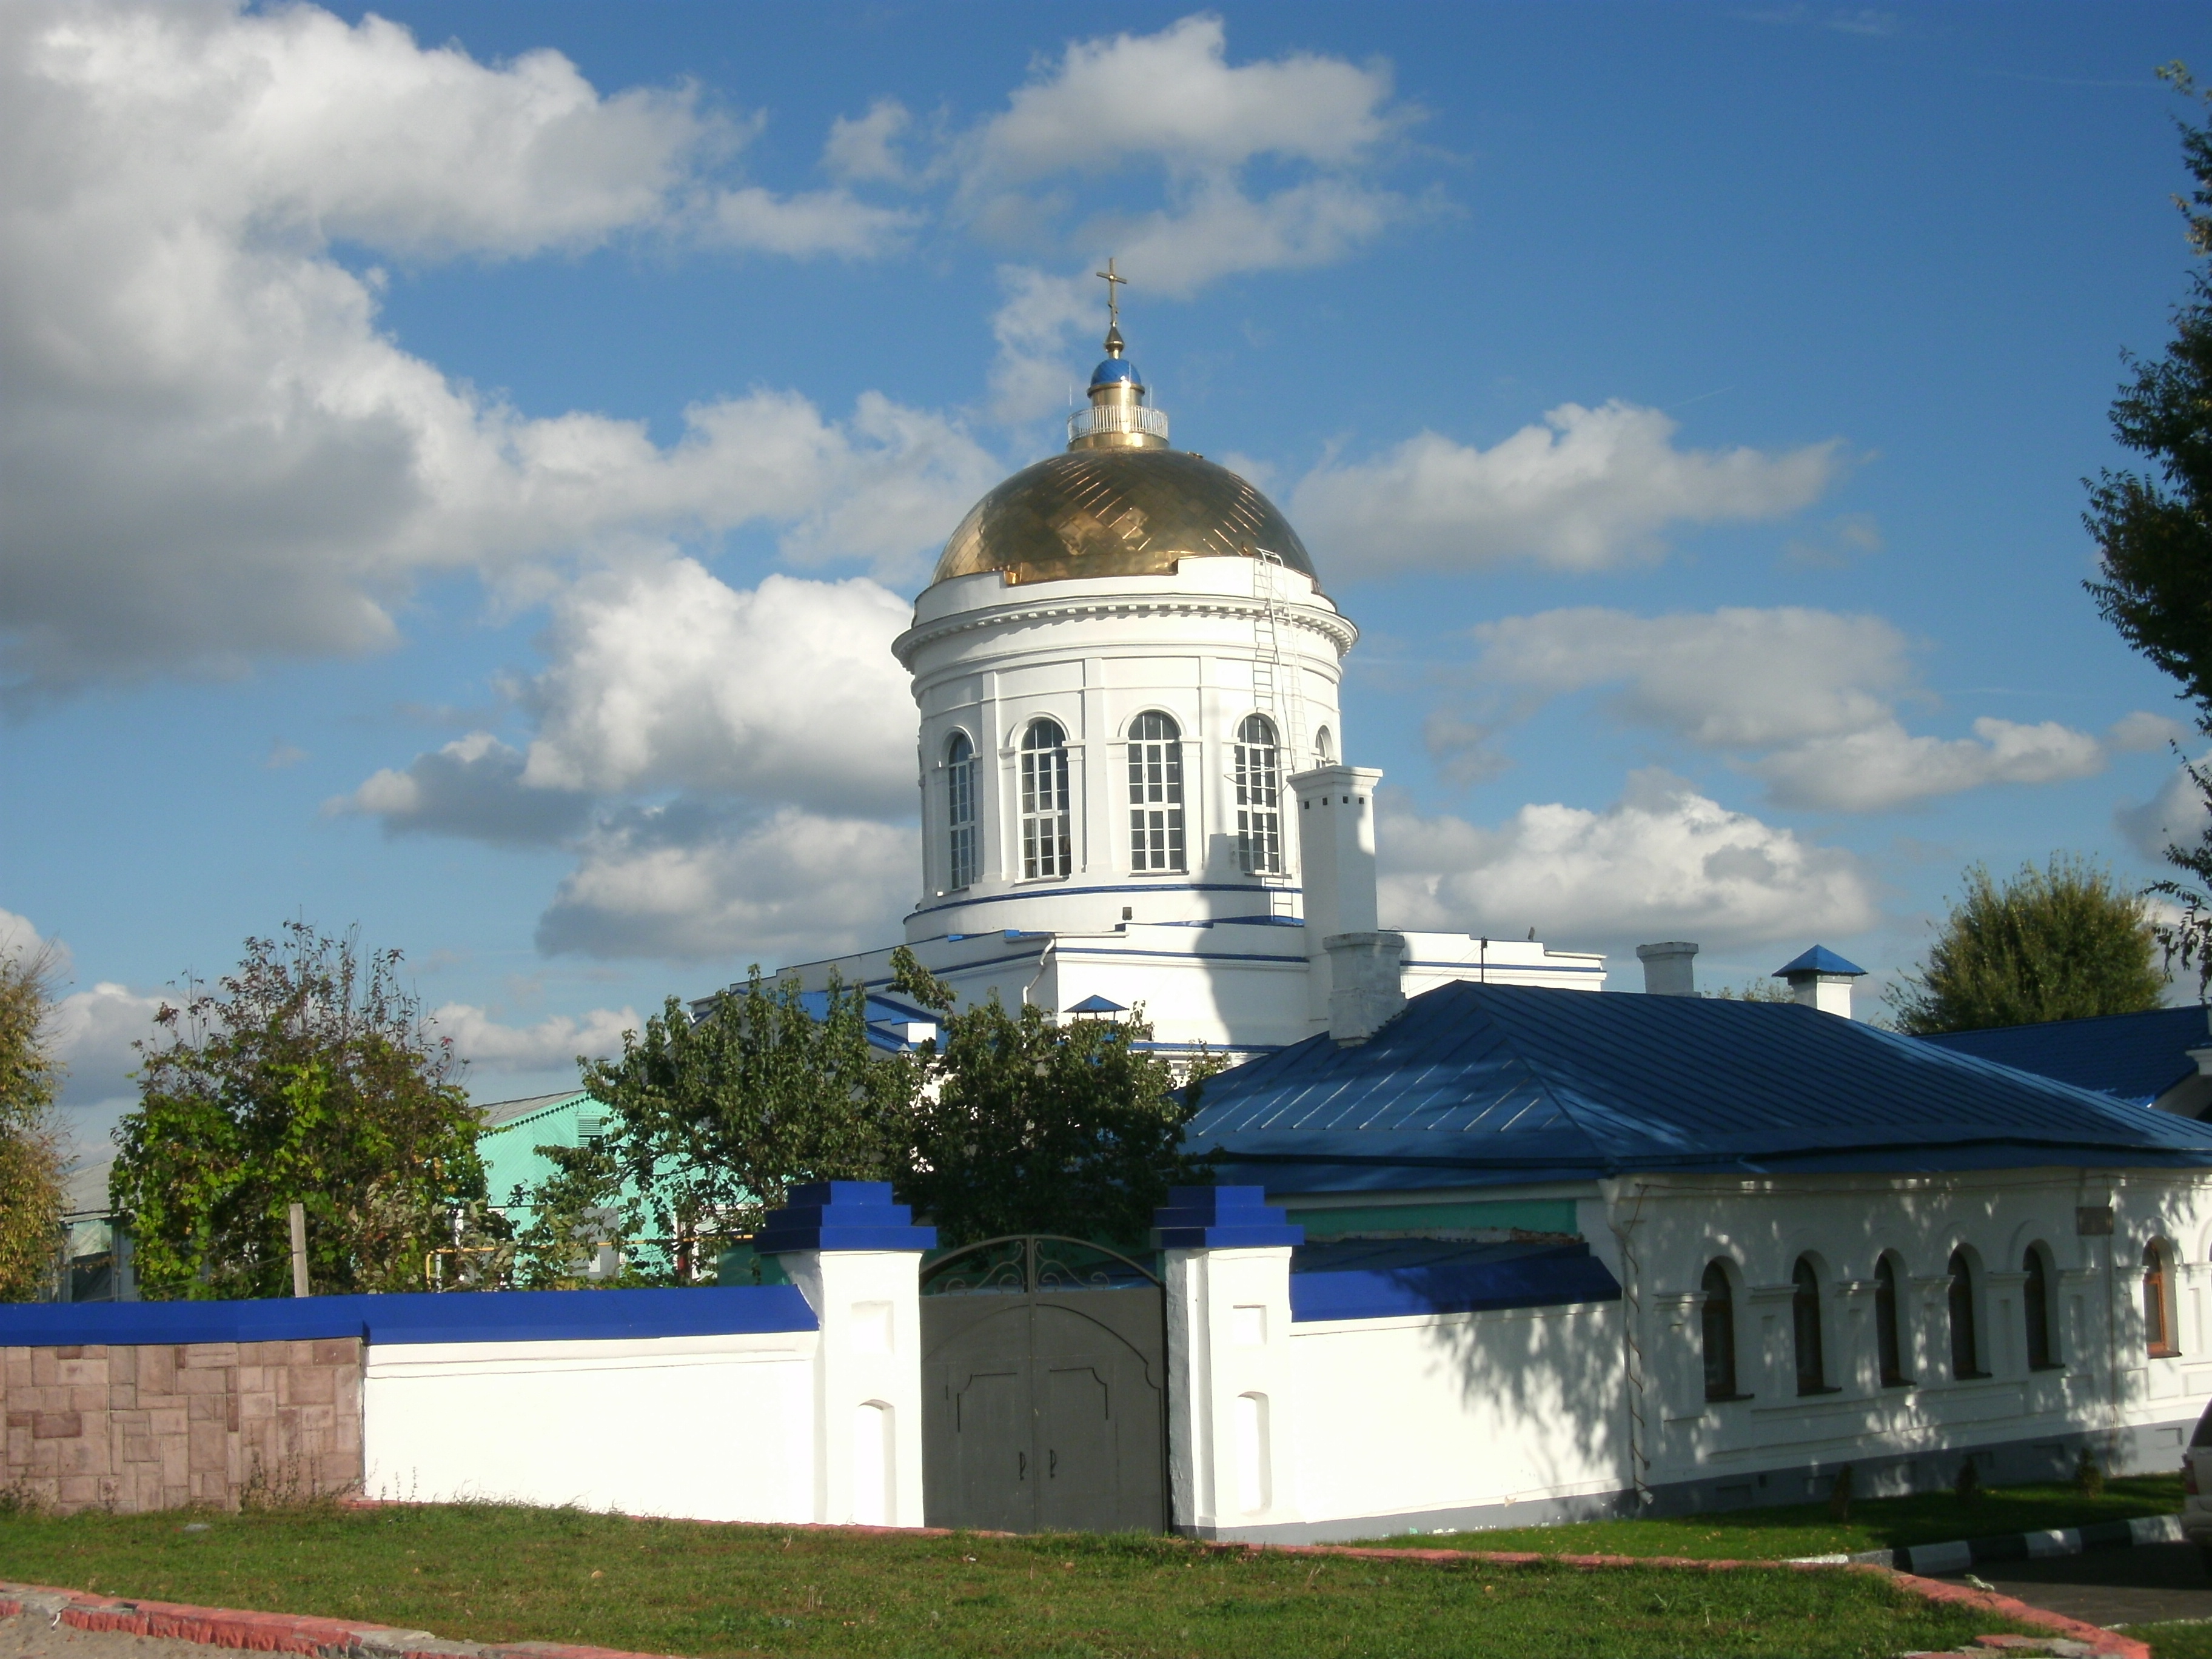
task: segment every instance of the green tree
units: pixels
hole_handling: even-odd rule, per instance
[[[55,1109],[64,1070],[52,1050],[52,1022],[58,959],[53,946],[0,945],[0,1300],[22,1301],[40,1295],[55,1266],[64,1199],[64,1154]]]
[[[2105,471],[2092,485],[2085,521],[2101,554],[2098,578],[2086,584],[2100,611],[2127,642],[2174,678],[2197,708],[2198,726],[2212,736],[2212,273],[2201,264],[2191,273],[2189,295],[2174,311],[2174,336],[2158,361],[2127,360],[2136,374],[2111,407],[2117,441],[2154,464],[2148,472]],[[2182,874],[2152,888],[2183,908],[2179,921],[2158,927],[2169,961],[2199,968],[2201,989],[2212,987],[2212,829],[2192,846],[2170,845],[2166,857]],[[2177,198],[2190,246],[2199,256],[2212,254],[2212,125],[2179,122],[2184,160],[2195,186],[2187,198]],[[2158,73],[2185,97],[2200,93],[2185,66],[2176,62]],[[2188,763],[2191,781],[2212,806],[2212,773]]]
[[[149,1297],[208,1298],[289,1295],[289,1206],[296,1200],[306,1208],[311,1285],[320,1293],[424,1289],[426,1259],[483,1223],[484,1173],[475,1145],[481,1121],[456,1080],[459,1066],[450,1043],[427,1030],[417,1000],[399,986],[398,951],[360,954],[351,934],[335,939],[298,922],[287,924],[283,942],[249,938],[240,968],[211,988],[190,981],[181,1005],[164,1005],[155,1018],[163,1035],[141,1044],[141,1104],[118,1125],[110,1198],[133,1232],[140,1284]]]
[[[2156,962],[2156,938],[2147,901],[2118,887],[2108,872],[2075,856],[2053,855],[2043,870],[2028,864],[2002,886],[1978,863],[1963,873],[1964,891],[1940,929],[1921,974],[1906,976],[1887,994],[1899,1030],[1924,1035],[2147,1010],[2160,1005],[2166,980]]]
[[[1210,1180],[1209,1158],[1184,1151],[1183,1130],[1195,1112],[1203,1083],[1218,1066],[1203,1056],[1186,1078],[1147,1048],[1152,1029],[1138,1016],[1118,1021],[1079,1018],[1055,1024],[1034,1006],[1009,1013],[996,1000],[954,1013],[952,994],[902,948],[894,954],[894,987],[939,1014],[942,1036],[921,1046],[921,1086],[914,1096],[911,1159],[898,1194],[938,1226],[945,1243],[964,1243],[1005,1234],[1039,1231],[1131,1243],[1141,1240],[1170,1185]]]
[[[744,985],[730,987],[696,1018],[673,996],[642,1034],[627,1033],[620,1058],[581,1061],[585,1087],[608,1111],[601,1147],[539,1148],[557,1167],[534,1197],[535,1220],[522,1239],[523,1283],[551,1286],[614,1280],[585,1277],[585,1266],[602,1240],[620,1247],[628,1267],[619,1283],[688,1282],[727,1237],[750,1232],[793,1183],[822,1179],[887,1180],[903,1170],[916,1064],[906,1055],[878,1050],[869,1040],[864,990],[832,981],[817,1017],[794,981],[766,980],[756,965]]]

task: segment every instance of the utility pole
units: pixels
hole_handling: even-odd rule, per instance
[[[307,1249],[306,1219],[303,1202],[295,1201],[289,1205],[289,1216],[293,1291],[295,1297],[307,1297],[310,1294]]]

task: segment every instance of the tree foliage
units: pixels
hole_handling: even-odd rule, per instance
[[[295,921],[279,941],[249,938],[240,968],[211,988],[190,981],[181,1005],[164,1004],[155,1018],[164,1035],[141,1043],[141,1104],[118,1125],[110,1198],[132,1230],[140,1285],[149,1297],[210,1298],[289,1294],[289,1206],[305,1206],[311,1283],[319,1293],[423,1289],[428,1254],[452,1245],[483,1212],[484,1172],[475,1145],[480,1121],[459,1085],[452,1045],[426,1030],[417,1000],[400,987],[398,951],[361,954],[351,933],[336,939]]]
[[[673,996],[642,1034],[627,1033],[619,1059],[582,1061],[584,1086],[609,1112],[602,1146],[539,1148],[557,1167],[534,1197],[535,1220],[522,1239],[523,1282],[550,1286],[585,1282],[585,1265],[602,1239],[623,1249],[629,1283],[689,1279],[694,1256],[710,1261],[719,1239],[750,1231],[794,1183],[823,1179],[888,1180],[902,1170],[916,1066],[907,1055],[878,1050],[869,1041],[864,990],[832,981],[817,1015],[793,981],[768,981],[755,966],[746,982],[717,995],[697,1019]]]
[[[2118,441],[2153,463],[2148,472],[2105,471],[2090,488],[2090,507],[2084,520],[2100,550],[2100,575],[2087,585],[2100,611],[2128,643],[2173,678],[2197,708],[2199,727],[2212,736],[2212,272],[2201,265],[2191,273],[2189,295],[2174,311],[2174,334],[2161,358],[2148,362],[2128,357],[2136,375],[2111,407]],[[2179,902],[2181,919],[2158,929],[2170,960],[2198,966],[2202,988],[2212,988],[2212,828],[2192,846],[2170,845],[2166,856],[2183,877],[2158,883],[2151,890]],[[2179,125],[2184,160],[2195,186],[2186,198],[2177,197],[2190,246],[2200,256],[2212,253],[2212,125]],[[2200,93],[2185,67],[2176,62],[2159,74],[2185,97]],[[2186,769],[2201,795],[2212,808],[2212,776],[2193,763]]]
[[[0,948],[0,1300],[22,1301],[40,1294],[54,1267],[64,1201],[64,1142],[54,1112],[64,1070],[52,1050],[51,1024],[58,957],[51,945]]]
[[[2117,886],[2109,872],[2077,857],[2054,855],[2044,869],[2026,864],[2014,878],[1999,885],[1978,863],[1964,872],[1964,891],[1940,929],[1923,971],[1893,986],[1888,996],[1899,1030],[1916,1036],[2146,1010],[2159,1006],[2166,981],[2157,963],[2157,939],[2147,901]]]
[[[1219,1068],[1203,1059],[1186,1079],[1148,1048],[1152,1029],[1138,1016],[1118,1021],[1077,1018],[1056,1024],[1034,1006],[1009,1012],[996,1000],[954,1013],[952,994],[902,948],[894,955],[894,987],[939,1014],[942,1036],[923,1045],[912,1121],[912,1163],[899,1194],[933,1222],[946,1243],[964,1243],[1008,1233],[1045,1231],[1127,1243],[1140,1241],[1170,1185],[1210,1180],[1207,1158],[1186,1153],[1182,1139],[1206,1077]]]

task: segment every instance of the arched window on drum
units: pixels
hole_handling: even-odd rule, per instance
[[[1023,735],[1020,756],[1020,823],[1024,879],[1066,878],[1072,871],[1069,768],[1065,731],[1059,724],[1048,719],[1033,721]]]
[[[1280,761],[1276,727],[1265,715],[1255,714],[1245,718],[1237,729],[1233,760],[1238,846],[1242,870],[1249,874],[1280,874],[1284,869],[1280,799]]]
[[[1131,726],[1127,751],[1133,870],[1139,873],[1181,871],[1186,869],[1184,792],[1179,726],[1169,715],[1155,711],[1140,714]]]
[[[977,864],[975,755],[972,742],[965,732],[955,732],[946,746],[945,766],[946,805],[946,859],[948,890],[957,890],[971,886],[976,878]]]

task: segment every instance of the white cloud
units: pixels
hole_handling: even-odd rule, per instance
[[[1945,739],[1910,734],[1893,720],[1844,736],[1816,738],[1760,759],[1751,769],[1768,781],[1774,799],[1784,805],[1855,811],[1876,811],[1995,783],[2039,784],[2081,779],[2103,770],[2107,756],[2096,738],[2050,720],[2031,726],[1984,716],[1973,721],[1973,738]]]
[[[2148,734],[2161,738],[2172,723],[2140,712],[2117,723],[2105,739],[2050,721],[2027,725],[1985,716],[1974,721],[1972,738],[1911,735],[1896,718],[1897,701],[1916,694],[1907,638],[1884,619],[1797,607],[1739,608],[1646,618],[1601,607],[1577,607],[1485,623],[1471,631],[1481,649],[1476,679],[1516,701],[1522,715],[1547,698],[1595,687],[1615,686],[1607,710],[1623,722],[1657,728],[1698,747],[1724,750],[1766,782],[1779,804],[1854,811],[1883,811],[1941,795],[1999,783],[2038,784],[2080,779],[2103,769],[2112,748],[2142,747]]]
[[[1326,462],[1301,482],[1293,495],[1293,514],[1307,540],[1328,553],[1333,568],[1363,574],[1417,568],[1469,568],[1521,559],[1568,571],[1591,571],[1652,561],[1664,551],[1660,533],[1671,525],[1774,518],[1796,511],[1819,498],[1842,470],[1837,440],[1786,451],[1682,449],[1674,444],[1677,423],[1662,411],[1613,400],[1593,410],[1569,403],[1485,451],[1425,431],[1370,462]]]
[[[507,1073],[550,1070],[574,1064],[579,1056],[602,1058],[620,1054],[624,1033],[641,1030],[643,1024],[634,1009],[595,1009],[580,1017],[555,1015],[527,1027],[501,1024],[482,1006],[452,1001],[433,1010],[428,1020],[439,1034],[453,1041],[455,1053],[468,1063],[472,1073]]]
[[[1760,746],[1863,730],[1889,716],[1892,696],[1911,684],[1908,641],[1881,618],[1796,607],[1734,608],[1647,618],[1611,608],[1577,607],[1480,624],[1472,631],[1482,651],[1480,669],[1484,680],[1528,694],[1553,696],[1605,684],[1620,685],[1611,708],[1624,720],[1664,727],[1698,744],[1723,747]]]
[[[752,590],[732,590],[690,559],[595,575],[561,599],[548,637],[554,663],[531,684],[524,698],[538,720],[520,780],[530,787],[608,793],[670,788],[725,792],[759,800],[796,800],[823,810],[900,814],[913,810],[913,709],[910,684],[889,647],[912,617],[906,602],[865,578],[831,584],[771,574]]]
[[[223,7],[21,6],[0,16],[0,488],[10,507],[0,526],[0,682],[23,694],[159,672],[232,672],[260,655],[367,651],[394,638],[393,606],[423,573],[472,568],[496,578],[520,562],[625,544],[641,533],[712,533],[753,521],[780,526],[795,557],[909,561],[947,530],[997,466],[955,427],[867,397],[841,422],[794,395],[766,392],[692,408],[673,447],[655,447],[641,423],[582,414],[533,421],[456,384],[377,331],[377,273],[357,276],[331,255],[334,240],[410,258],[516,257],[643,233],[803,252],[860,252],[890,222],[873,210],[718,185],[708,169],[744,137],[679,90],[598,95],[557,53],[538,52],[489,68],[371,16],[356,28],[309,6],[244,15]]]
[[[1096,325],[1101,307],[1089,270],[1110,251],[1139,295],[1183,299],[1227,276],[1251,271],[1312,267],[1346,258],[1424,207],[1374,181],[1393,140],[1419,112],[1395,101],[1389,67],[1302,52],[1231,65],[1221,19],[1200,14],[1149,35],[1126,34],[1073,43],[1011,96],[1006,108],[956,142],[939,167],[956,179],[954,212],[989,238],[1028,247],[1072,242],[1090,256],[1073,277],[1021,266],[1000,273],[1008,295],[994,324],[1000,349],[993,389],[1001,418],[1021,421],[1058,406],[1074,364],[1064,347],[1066,330]],[[1155,207],[1104,206],[1068,231],[1071,203],[1101,200],[1097,186],[1067,193],[1056,182],[1071,174],[1094,179],[1135,170],[1157,173],[1163,202]],[[861,123],[839,125],[832,160],[880,177],[895,161],[877,159],[876,135],[896,133],[903,113],[878,104]],[[1254,169],[1267,169],[1269,186],[1254,188]]]
[[[356,813],[380,818],[386,834],[428,833],[460,836],[499,845],[522,846],[560,842],[584,828],[592,799],[580,791],[524,786],[525,755],[487,732],[476,732],[416,757],[405,769],[384,769],[370,775],[353,793],[325,803],[326,814]]]
[[[787,807],[755,822],[727,821],[697,807],[682,805],[633,812],[593,833],[580,866],[564,881],[537,932],[541,950],[605,957],[653,957],[771,965],[846,953],[889,938],[911,896],[916,872],[914,828],[865,819],[830,817]]]
[[[911,125],[911,114],[898,100],[881,97],[859,119],[835,118],[823,152],[823,165],[833,175],[856,181],[905,182],[908,168],[892,147]]]
[[[2109,727],[2105,738],[2108,747],[2118,752],[2141,752],[2181,743],[2190,736],[2190,728],[2178,720],[2139,709],[2131,712]]]
[[[2182,768],[2176,768],[2150,799],[2137,803],[2124,803],[2114,811],[2115,824],[2145,860],[2162,864],[2169,846],[2193,847],[2212,826],[2203,793]],[[2199,762],[2200,766],[2212,763],[2212,756]]]
[[[155,1018],[165,999],[137,993],[121,983],[100,981],[89,989],[60,998],[55,1010],[53,1030],[57,1053],[69,1067],[63,1103],[76,1108],[101,1104],[134,1091],[130,1075],[141,1062],[133,1044],[158,1036]]]
[[[1722,806],[1662,771],[1634,773],[1621,799],[1600,812],[1557,803],[1528,805],[1494,829],[1449,816],[1420,817],[1386,792],[1378,836],[1382,858],[1382,908],[1386,925],[1495,933],[1516,937],[1533,926],[1540,937],[1623,947],[1638,940],[1685,937],[1720,946],[1850,935],[1874,924],[1878,911],[1873,881],[1850,853],[1808,842],[1792,831]]]

